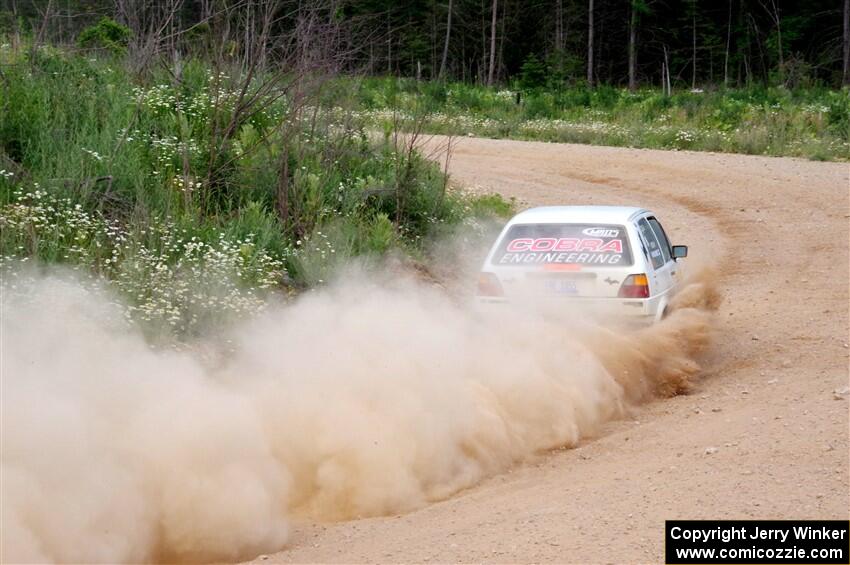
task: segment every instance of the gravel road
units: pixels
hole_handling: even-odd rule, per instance
[[[454,181],[477,190],[498,192],[528,205],[561,204],[625,204],[649,207],[660,215],[673,242],[691,245],[692,260],[716,263],[724,301],[718,313],[718,335],[695,390],[688,395],[655,401],[638,408],[630,419],[609,423],[599,436],[569,450],[548,453],[451,498],[406,515],[328,524],[298,524],[286,551],[260,558],[263,562],[530,562],[643,562],[663,559],[663,521],[678,518],[848,518],[848,332],[848,244],[850,169],[846,163],[819,163],[792,159],[464,138],[457,144],[449,167]]]

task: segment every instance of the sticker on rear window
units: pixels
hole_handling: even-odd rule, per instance
[[[596,228],[586,228],[582,230],[582,234],[584,235],[596,237],[618,237],[621,229],[594,227]]]
[[[502,265],[570,264],[606,266],[627,266],[632,264],[631,254],[625,229],[621,226],[577,224],[531,224],[512,226],[502,239],[492,259],[493,264]]]

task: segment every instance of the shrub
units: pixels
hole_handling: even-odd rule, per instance
[[[850,141],[850,94],[841,92],[836,93],[832,93],[828,100],[827,120],[831,131],[832,131],[844,139]]]
[[[124,52],[131,36],[131,32],[129,28],[120,24],[109,17],[104,16],[98,23],[84,29],[80,34],[78,38],[78,43],[81,47],[88,48],[102,48],[117,54]]]
[[[548,72],[546,64],[538,59],[536,55],[531,52],[526,58],[522,65],[520,73],[519,84],[520,88],[524,90],[530,90],[542,87],[546,84]]]

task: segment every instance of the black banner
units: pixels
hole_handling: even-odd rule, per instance
[[[764,520],[716,521],[682,520],[667,520],[665,527],[665,561],[669,564],[766,564],[770,563],[799,564],[850,564],[850,521]]]

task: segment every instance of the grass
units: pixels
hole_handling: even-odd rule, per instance
[[[510,206],[497,197],[469,195],[450,190],[438,166],[394,144],[392,136],[376,141],[367,132],[367,123],[350,114],[293,112],[284,96],[240,118],[231,139],[216,137],[233,116],[239,77],[216,74],[202,61],[186,61],[178,82],[163,69],[141,80],[128,73],[120,57],[90,58],[50,47],[15,52],[0,38],[0,228],[0,261],[4,266],[4,284],[17,284],[21,263],[59,264],[106,279],[128,304],[126,316],[158,334],[165,330],[180,337],[205,333],[218,321],[260,310],[270,293],[292,293],[324,282],[336,268],[356,257],[377,257],[393,251],[417,257],[436,233],[481,216],[510,213]]]
[[[426,119],[426,131],[434,133],[648,148],[690,150],[801,157],[817,160],[850,160],[850,92],[816,88],[790,90],[782,88],[758,88],[705,91],[678,91],[669,97],[654,89],[643,89],[636,92],[604,86],[593,89],[578,87],[549,90],[542,88],[528,90],[500,89],[457,83],[419,82],[410,79],[368,78],[358,82],[354,97],[363,117],[376,123],[402,122]]]

